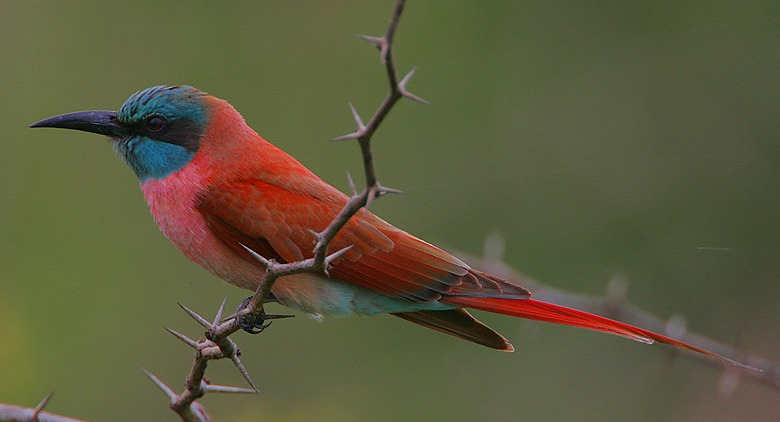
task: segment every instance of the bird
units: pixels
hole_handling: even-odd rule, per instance
[[[344,207],[350,197],[324,181],[291,156],[258,135],[230,103],[190,86],[155,86],[132,94],[117,111],[92,110],[65,114],[43,120],[29,126],[71,129],[108,136],[118,156],[134,171],[153,217],[160,230],[187,258],[228,283],[254,292],[267,269],[253,254],[280,262],[293,262],[312,257],[313,232],[322,231]],[[473,268],[453,255],[394,226],[364,208],[350,219],[329,245],[335,250],[352,247],[335,261],[327,274],[304,273],[279,278],[270,290],[274,301],[314,317],[388,314],[493,349],[512,352],[515,348],[505,337],[475,318],[469,309],[583,328],[612,334],[645,343],[663,343],[735,365],[745,365],[705,349],[669,337],[608,318],[532,298],[529,289]]]

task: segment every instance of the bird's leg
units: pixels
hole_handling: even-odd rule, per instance
[[[269,320],[293,317],[295,315],[275,314],[266,314],[262,306],[260,309],[243,316],[239,316],[236,320],[239,326],[246,332],[253,334],[259,334],[271,325],[272,321],[267,321]],[[243,310],[252,298],[251,296],[243,300],[239,306],[237,312]],[[278,302],[278,301],[271,293],[263,303]]]

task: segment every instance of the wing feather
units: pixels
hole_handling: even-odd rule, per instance
[[[365,210],[360,210],[331,242],[331,250],[337,250],[351,245],[352,249],[336,262],[329,274],[332,278],[373,290],[392,297],[418,302],[437,301],[444,295],[515,298],[528,297],[529,293],[523,288],[471,269],[457,258],[438,248],[398,229]],[[290,262],[311,257],[314,239],[309,230],[319,231],[324,229],[349,200],[345,195],[318,179],[319,184],[312,182],[302,185],[280,183],[278,178],[272,183],[260,179],[234,180],[215,187],[201,195],[197,208],[215,235],[233,251],[256,265],[260,265],[241,245],[247,246],[262,256],[282,262]]]

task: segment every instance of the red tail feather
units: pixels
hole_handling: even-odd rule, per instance
[[[577,310],[533,299],[513,299],[462,297],[453,296],[445,299],[448,303],[456,305],[523,318],[573,326],[617,335],[648,344],[655,342],[663,343],[718,359],[730,364],[751,369],[756,369],[715,353],[681,341],[624,323],[600,316]]]

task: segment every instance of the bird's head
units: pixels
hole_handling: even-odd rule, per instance
[[[106,135],[110,137],[118,154],[134,171],[141,181],[163,178],[182,168],[192,160],[198,150],[209,119],[209,109],[205,93],[189,86],[158,86],[137,92],[128,98],[118,111],[86,111],[60,115],[35,123],[29,127],[52,127],[79,130]]]

